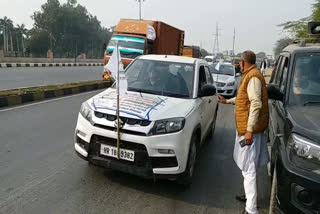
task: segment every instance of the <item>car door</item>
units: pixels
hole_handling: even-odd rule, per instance
[[[210,125],[209,111],[210,105],[212,102],[212,97],[199,97],[202,95],[200,94],[202,86],[209,83],[208,82],[207,77],[205,69],[205,65],[201,64],[200,64],[199,68],[198,91],[198,96],[201,102],[200,107],[200,113],[202,132],[202,138],[206,134],[208,129]]]
[[[271,137],[271,144],[275,143],[276,138],[282,139],[282,138],[284,134],[284,125],[286,116],[285,107],[285,99],[281,101],[272,100],[271,103],[270,113],[271,131],[272,133],[270,137]],[[289,57],[288,55],[282,55],[276,71],[276,75],[273,83],[278,85],[280,89],[280,90],[284,95],[285,98],[286,96],[286,92],[288,80]]]
[[[208,96],[208,101],[207,106],[208,104],[207,111],[208,109],[207,115],[209,120],[209,124],[213,123],[211,122],[215,123],[217,115],[218,107],[218,103],[216,95],[213,96],[209,97]],[[213,79],[212,75],[208,66],[205,66],[205,70],[207,82],[207,84],[209,84],[213,85]]]

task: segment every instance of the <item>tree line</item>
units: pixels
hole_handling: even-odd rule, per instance
[[[18,52],[23,51],[25,51],[25,38],[28,32],[24,24],[18,25],[14,26],[13,21],[7,17],[3,17],[5,18],[0,18],[0,34],[1,32],[0,39],[0,48],[1,46],[4,51],[12,51],[17,50]]]
[[[318,35],[309,35],[308,32],[308,22],[313,21],[320,21],[320,0],[316,0],[314,1],[316,2],[311,5],[312,9],[312,13],[310,16],[302,18],[298,20],[294,21],[289,21],[285,23],[279,25],[288,36],[286,36],[278,40],[275,45],[274,50],[275,56],[279,55],[282,49],[298,40],[306,39],[307,42],[319,42],[320,40],[320,36]]]
[[[103,27],[97,17],[90,14],[84,6],[78,4],[77,0],[68,0],[67,3],[60,4],[59,0],[47,0],[47,2],[41,6],[41,10],[34,12],[32,16],[33,26],[31,29],[26,29],[24,24],[14,26],[13,21],[6,17],[0,19],[0,46],[4,51],[11,52],[15,51],[31,53],[34,57],[45,57],[48,50],[52,51],[55,57],[75,57],[84,52],[88,58],[101,58],[103,55],[103,44],[108,42],[112,34],[112,28],[107,28]]]

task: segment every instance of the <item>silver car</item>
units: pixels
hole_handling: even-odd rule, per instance
[[[236,73],[235,66],[234,66],[230,63],[224,63],[218,62],[220,63],[215,63],[209,66],[211,72],[213,77],[214,83],[213,83],[217,90],[217,94],[225,96],[229,96],[233,97],[236,96],[237,92],[238,84],[238,76],[240,76],[240,73]]]

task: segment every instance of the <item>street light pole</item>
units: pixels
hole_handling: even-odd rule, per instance
[[[139,0],[139,20],[141,20],[141,0]]]
[[[139,20],[142,20],[142,11],[141,13],[142,7],[142,1],[146,1],[144,0],[136,0],[139,4]]]

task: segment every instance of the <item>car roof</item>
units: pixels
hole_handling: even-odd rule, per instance
[[[140,56],[139,59],[150,60],[162,61],[169,62],[175,62],[180,63],[193,64],[197,61],[201,62],[202,63],[206,63],[206,61],[201,59],[194,58],[181,56],[169,55],[142,55],[144,56]]]
[[[303,46],[299,43],[295,44],[292,44],[283,49],[282,52],[296,53],[313,52],[320,52],[320,43],[306,43],[305,46]]]

